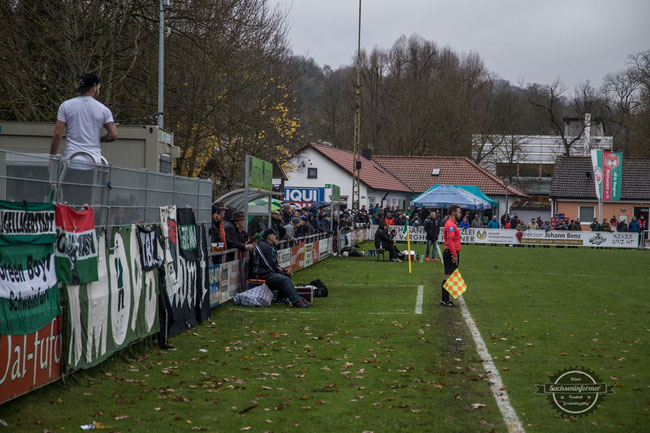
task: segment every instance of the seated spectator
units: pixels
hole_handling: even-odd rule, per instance
[[[491,220],[488,224],[488,228],[496,228],[496,229],[500,228],[497,216],[495,216],[497,215],[493,216]]]
[[[523,220],[519,220],[519,221],[516,227],[516,230],[520,231],[524,231],[528,229],[528,227]]]
[[[597,218],[594,218],[592,223],[590,225],[590,229],[593,231],[602,231],[602,227],[600,223],[599,225]]]
[[[531,230],[535,230],[539,229],[539,226],[536,221],[535,218],[532,218],[530,223],[529,223],[527,228]]]
[[[459,228],[464,229],[470,228],[470,223],[469,223],[467,215],[465,216],[464,216],[459,226]]]
[[[401,262],[400,255],[393,237],[388,232],[388,225],[380,223],[378,228],[375,233],[375,248],[378,250],[383,249],[389,252],[389,256],[390,260],[397,262]]]
[[[602,231],[607,232],[612,232],[612,228],[611,224],[607,219],[603,219],[603,221],[601,225],[602,229]]]
[[[279,294],[289,299],[294,308],[307,308],[312,305],[298,295],[297,291],[290,278],[290,274],[281,268],[277,261],[277,253],[275,247],[277,240],[277,232],[271,228],[264,230],[261,240],[257,242],[254,251],[252,264],[251,277],[257,279],[265,280],[268,287],[272,290],[278,290]]]
[[[582,230],[579,218],[577,218],[571,222],[570,229],[572,231],[582,231]]]
[[[629,232],[640,232],[640,227],[639,223],[636,218],[637,217],[632,217],[632,218],[629,224],[628,229]]]
[[[621,232],[628,232],[628,226],[625,220],[622,219],[618,224],[616,228],[616,231]]]
[[[548,231],[552,230],[552,228],[550,222],[550,221],[546,220],[548,221],[543,222],[543,223],[540,227],[541,230]]]
[[[474,228],[482,228],[483,226],[483,224],[478,213],[476,214],[475,215],[473,221],[472,219],[471,227]]]

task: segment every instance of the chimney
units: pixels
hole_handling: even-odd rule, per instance
[[[365,148],[361,150],[361,156],[362,156],[368,160],[372,160],[372,153],[373,153],[371,148]]]

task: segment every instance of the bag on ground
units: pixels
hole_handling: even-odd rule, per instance
[[[315,279],[308,284],[315,287],[315,288],[313,292],[314,293],[314,297],[327,297],[328,295],[328,289],[323,282],[319,279]]]
[[[235,295],[233,299],[234,304],[246,307],[270,307],[273,299],[273,294],[266,284],[262,284],[252,288],[242,293]]]

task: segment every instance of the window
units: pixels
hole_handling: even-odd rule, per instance
[[[316,168],[310,167],[312,168],[308,168],[307,178],[310,179],[316,179],[317,177],[317,168]]]
[[[581,224],[591,224],[594,218],[595,212],[595,207],[593,206],[579,206],[579,217]]]

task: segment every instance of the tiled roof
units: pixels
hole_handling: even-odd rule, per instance
[[[376,155],[372,158],[417,193],[422,193],[435,184],[464,185],[478,186],[486,195],[505,195],[505,185],[501,179],[465,157],[440,156],[442,157],[428,156],[417,157],[403,156]],[[527,195],[513,186],[508,186],[508,192],[514,196],[527,197]],[[440,169],[440,175],[432,176],[433,169]]]
[[[412,190],[375,161],[366,159],[360,156],[361,163],[360,180],[367,185],[376,190],[382,190],[412,192]],[[296,152],[297,154],[308,147],[315,149],[351,175],[354,162],[354,157],[353,152],[324,145],[311,143]]]
[[[573,157],[557,156],[550,196],[557,198],[592,199],[596,199],[595,186],[593,178],[593,169],[590,157]],[[650,200],[650,158],[623,158],[621,196],[621,200]]]

